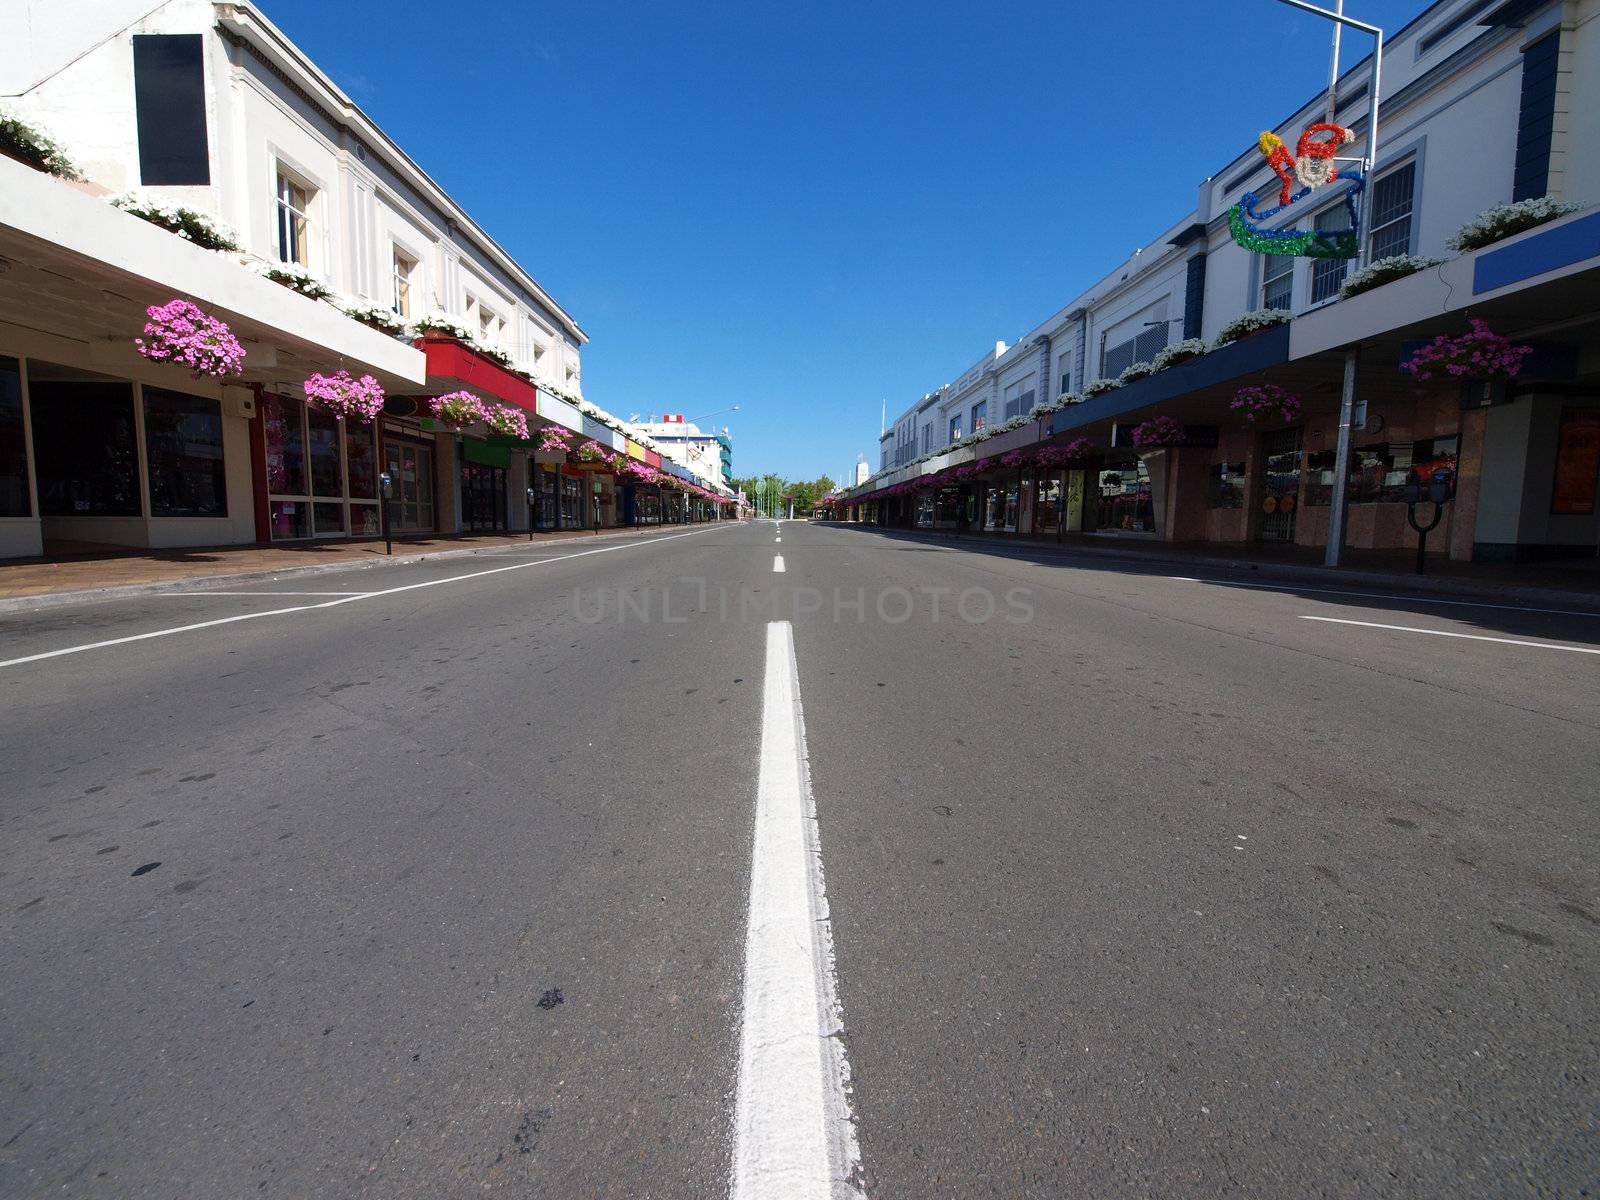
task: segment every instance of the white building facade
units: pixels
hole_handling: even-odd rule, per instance
[[[377,535],[385,521],[380,471],[393,480],[388,525],[400,535],[620,523],[634,506],[632,478],[604,476],[537,447],[538,428],[561,427],[624,459],[662,465],[649,440],[582,399],[583,329],[538,283],[252,3],[94,1],[69,5],[23,0],[5,15],[0,48],[0,107],[45,132],[63,148],[82,178],[66,180],[0,156],[0,558],[102,546],[215,545]],[[198,379],[135,352],[146,308],[182,296],[227,322],[247,351],[238,378]],[[369,424],[338,420],[305,397],[309,373],[372,374],[389,398],[382,416]],[[492,436],[485,427],[449,429],[429,416],[428,398],[457,390],[525,414],[535,442]],[[206,248],[118,207],[180,206],[232,232],[232,248]]]
[[[1365,262],[1404,256],[1443,262],[1357,296],[1340,293],[1355,261],[1256,254],[1234,240],[1228,213],[1247,191],[1275,196],[1279,182],[1253,145],[1199,183],[1194,207],[1152,241],[1010,346],[1001,345],[936,394],[947,395],[926,448],[901,432],[921,419],[925,396],[894,421],[878,476],[856,492],[879,521],[1058,537],[1067,533],[1321,546],[1328,536],[1344,355],[1359,351],[1358,396],[1366,405],[1347,480],[1349,547],[1377,551],[1415,546],[1402,497],[1406,481],[1424,471],[1448,472],[1456,492],[1429,550],[1462,558],[1520,558],[1595,552],[1600,533],[1590,431],[1600,424],[1595,331],[1600,327],[1600,166],[1600,2],[1588,0],[1440,0],[1392,35],[1385,49],[1378,162],[1366,183],[1371,211],[1360,233]],[[1398,369],[1420,341],[1464,331],[1471,316],[1536,347],[1521,376],[1485,407],[1466,404],[1455,381],[1426,388]],[[1486,209],[1547,196],[1571,209],[1542,227],[1471,252],[1451,249],[1454,235]],[[1339,81],[1334,119],[1355,135],[1341,153],[1361,157],[1368,129],[1368,63],[1361,62]],[[1245,421],[1232,404],[1241,388],[1267,382],[1286,389],[1299,403],[1295,421]],[[1277,217],[1277,225],[1333,231],[1346,221],[1337,186]],[[1187,426],[1190,437],[1159,455],[1136,453],[1127,439],[1137,425],[1165,413]],[[1320,95],[1275,127],[1288,146],[1327,112]],[[1039,449],[1073,445],[1080,459],[1035,471]],[[1251,118],[1241,111],[1241,143]]]

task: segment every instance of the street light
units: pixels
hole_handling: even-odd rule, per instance
[[[708,417],[720,415],[723,413],[740,411],[740,405],[736,404],[729,407],[713,411],[691,419],[687,423],[698,424],[699,421],[707,419]]]
[[[1369,109],[1363,172],[1363,185],[1357,222],[1358,250],[1355,267],[1359,271],[1366,263],[1370,245],[1370,222],[1378,144],[1380,91],[1384,35],[1382,28],[1344,16],[1344,0],[1335,0],[1335,10],[1321,8],[1304,0],[1277,0],[1282,4],[1334,21],[1334,31],[1327,118],[1331,123],[1335,116],[1342,27],[1347,26],[1374,37],[1368,88]],[[1325,559],[1326,566],[1336,567],[1341,564],[1348,506],[1347,488],[1356,410],[1355,394],[1359,347],[1352,346],[1345,355],[1338,435]]]

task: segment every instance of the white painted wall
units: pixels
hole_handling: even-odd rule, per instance
[[[581,394],[581,350],[586,337],[563,314],[548,307],[474,235],[470,218],[453,205],[437,203],[437,186],[377,135],[367,139],[349,122],[366,120],[338,90],[291,46],[279,54],[300,87],[291,87],[248,48],[227,40],[216,30],[225,10],[207,0],[76,0],[10,0],[0,44],[0,104],[16,110],[57,138],[90,180],[113,191],[136,189],[213,214],[237,231],[250,257],[276,261],[275,179],[279,162],[313,186],[311,270],[342,296],[389,303],[392,246],[397,242],[421,254],[423,280],[414,291],[413,315],[438,307],[464,319],[469,293],[490,301],[507,324],[500,344],[525,370],[534,368],[533,346],[546,346],[535,374],[566,391]],[[209,186],[140,188],[131,38],[138,33],[204,34],[212,182]],[[267,43],[282,36],[251,11],[244,27]],[[334,96],[341,112],[310,102],[303,93]]]

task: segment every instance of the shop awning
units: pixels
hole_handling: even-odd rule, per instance
[[[428,389],[436,395],[463,388],[496,399],[534,414],[538,414],[538,393],[534,386],[498,363],[480,354],[454,338],[430,334],[416,340],[415,345],[425,353]]]
[[[357,322],[328,303],[307,298],[244,267],[234,256],[201,248],[164,229],[122,211],[86,191],[0,155],[0,257],[9,267],[0,291],[0,319],[61,340],[60,354],[110,372],[131,369],[142,362],[132,344],[147,320],[145,308],[184,296],[227,323],[246,348],[243,383],[258,383],[273,390],[296,391],[311,372],[341,369],[373,375],[388,394],[410,393],[425,382],[425,357],[409,344]]]

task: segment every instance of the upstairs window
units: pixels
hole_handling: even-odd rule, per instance
[[[135,108],[141,183],[145,185],[206,185],[210,184],[203,41],[202,34],[132,36]]]
[[[1058,356],[1056,371],[1058,385],[1057,396],[1072,392],[1072,356],[1070,352]]]
[[[412,302],[413,278],[418,265],[416,260],[407,255],[396,247],[392,255],[392,310],[398,316],[404,319],[409,319],[413,316]]]
[[[949,418],[949,444],[953,444],[961,440],[962,436],[960,415],[954,415]]]
[[[1269,255],[1264,257],[1261,305],[1263,309],[1291,310],[1292,306],[1293,278],[1295,259],[1291,256]]]
[[[1321,303],[1337,295],[1348,271],[1349,260],[1340,258],[1314,259],[1311,271],[1311,303]],[[1314,227],[1319,231],[1329,232],[1347,228],[1349,223],[1349,216],[1344,204],[1339,203],[1318,213],[1314,220]]]
[[[987,402],[983,401],[971,406],[971,427],[974,432],[985,427],[987,423]]]
[[[307,186],[280,168],[277,174],[276,209],[277,215],[277,251],[280,262],[310,268],[310,229],[309,210],[312,192]]]
[[[1414,197],[1415,163],[1408,164],[1388,173],[1376,181],[1371,199],[1370,238],[1370,263],[1386,257],[1410,253]]]

